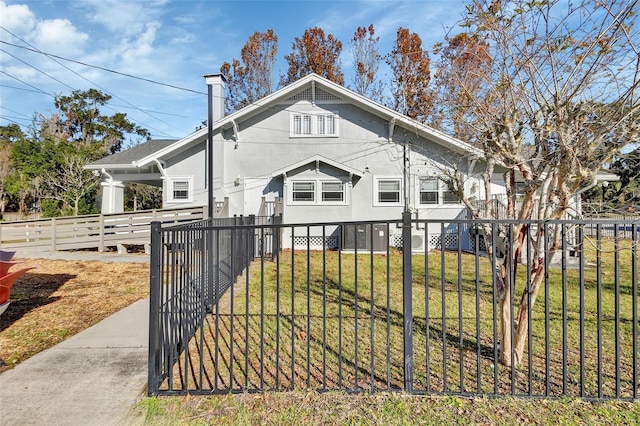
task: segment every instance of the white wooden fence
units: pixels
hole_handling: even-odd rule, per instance
[[[197,221],[207,217],[207,206],[176,209],[148,210],[144,211],[120,213],[66,217],[8,222],[0,222],[0,248],[6,248],[16,250],[71,250],[96,248],[100,251],[120,245],[144,245],[150,243],[150,222],[157,221],[168,224]]]

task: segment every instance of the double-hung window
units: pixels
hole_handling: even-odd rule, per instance
[[[382,206],[387,205],[401,205],[402,201],[402,178],[378,178],[375,182],[374,205]]]
[[[439,180],[436,178],[421,178],[419,182],[419,198],[420,204],[439,204]]]
[[[315,181],[297,181],[292,183],[292,202],[297,203],[315,203],[316,199],[315,194]]]
[[[304,137],[308,136],[319,137],[333,137],[338,135],[337,122],[337,113],[331,112],[323,112],[319,113],[313,112],[296,112],[291,114],[291,128],[290,135],[293,137]]]
[[[290,204],[342,205],[347,203],[346,188],[346,182],[334,180],[308,179],[310,180],[295,180],[290,183]]]
[[[169,182],[170,187],[169,190],[169,202],[187,202],[191,201],[191,194],[192,178],[172,178]]]
[[[322,202],[332,202],[341,203],[345,201],[345,186],[343,182],[321,182],[322,186]]]
[[[418,190],[419,202],[420,205],[458,204],[461,203],[460,202],[455,192],[450,191],[446,183],[435,177],[424,177],[419,179],[419,186]]]

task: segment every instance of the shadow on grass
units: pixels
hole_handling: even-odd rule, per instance
[[[42,306],[47,305],[59,299],[57,296],[52,296],[60,287],[70,280],[76,277],[76,275],[68,274],[52,274],[26,273],[18,279],[11,289],[10,300],[10,304],[6,311],[0,317],[0,332],[9,327],[29,312]]]

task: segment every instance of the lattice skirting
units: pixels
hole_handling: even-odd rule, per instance
[[[339,248],[340,240],[338,236],[330,236],[324,237],[324,246],[322,236],[296,236],[294,239],[294,248],[299,249],[305,249],[308,247],[313,250],[318,250],[327,249],[331,250]],[[430,234],[428,237],[429,244],[428,249],[442,249],[442,243],[444,240],[444,250],[458,250],[458,234]],[[403,238],[401,234],[390,235],[389,243],[391,247],[402,248]],[[475,242],[469,240],[471,236],[462,234],[463,241],[469,242],[469,245],[463,242],[463,246],[473,249]],[[483,238],[480,238],[480,251],[486,250]],[[425,247],[418,248],[414,243],[413,251],[423,251]],[[422,237],[424,234],[416,234],[415,237]]]
[[[305,236],[295,236],[294,239],[294,248],[304,249],[308,247],[313,250],[322,250],[323,248],[328,249],[337,249],[339,246],[339,237],[333,236],[324,237],[324,246],[323,243],[323,236],[313,236],[309,237]]]
[[[428,240],[429,244],[428,249],[442,249],[442,243],[444,239],[444,250],[458,250],[458,234],[428,234]],[[390,246],[398,248],[402,248],[403,242],[403,236],[400,234],[390,236]],[[474,248],[475,241],[470,241],[470,236],[467,234],[463,234],[462,237],[463,249]],[[422,244],[412,241],[413,251],[422,251],[426,248]],[[480,238],[479,243],[480,252],[486,250],[484,242],[484,238]],[[424,237],[424,234],[413,234],[411,238],[417,238],[418,240]]]

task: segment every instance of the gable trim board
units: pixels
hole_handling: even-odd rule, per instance
[[[321,155],[316,154],[314,156],[304,159],[278,170],[274,171],[271,175],[273,177],[286,176],[287,173],[306,165],[315,163],[316,170],[319,170],[319,164],[323,163],[335,168],[346,172],[350,175],[361,177],[363,176],[364,172],[349,166],[330,159]]]

